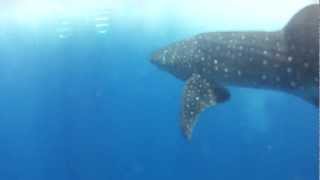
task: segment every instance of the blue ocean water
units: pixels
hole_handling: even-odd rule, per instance
[[[202,113],[191,142],[186,141],[181,134],[179,121],[183,82],[153,66],[149,61],[151,53],[173,41],[181,39],[202,31],[200,26],[195,32],[188,31],[172,22],[164,23],[162,28],[151,32],[145,29],[142,22],[124,28],[121,23],[113,22],[105,35],[96,33],[88,26],[75,26],[70,37],[60,38],[54,30],[54,25],[49,23],[32,31],[20,26],[5,25],[0,35],[0,180],[7,180],[134,180],[180,179],[191,180],[197,179],[250,180],[314,180],[318,178],[318,109],[298,98],[278,92],[237,88],[230,88],[232,96],[230,101]]]

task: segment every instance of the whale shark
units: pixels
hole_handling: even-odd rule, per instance
[[[181,80],[186,82],[183,92],[182,98],[181,127],[183,135],[189,140],[191,140],[193,130],[198,120],[199,114],[209,107],[213,107],[230,99],[230,93],[227,87],[234,86],[281,91],[303,99],[312,104],[317,108],[319,107],[319,29],[320,11],[319,4],[313,4],[303,8],[294,15],[282,29],[275,31],[240,31],[206,32],[194,36],[171,44],[154,52],[150,61],[160,69],[169,73]]]

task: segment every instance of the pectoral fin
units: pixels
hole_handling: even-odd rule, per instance
[[[227,89],[221,87],[214,83],[210,82],[198,74],[193,74],[187,81],[183,94],[182,115],[182,121],[181,125],[182,127],[182,131],[185,137],[190,141],[192,136],[192,131],[197,121],[197,116],[205,109],[209,107],[225,101],[229,99],[230,95]]]

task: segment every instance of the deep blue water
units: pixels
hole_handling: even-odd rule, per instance
[[[231,88],[232,97],[230,101],[202,113],[191,143],[187,142],[180,133],[179,118],[181,102],[181,94],[184,83],[149,63],[150,53],[170,42],[189,36],[195,32],[184,32],[180,27],[168,26],[162,30],[147,33],[140,24],[124,28],[114,22],[107,35],[98,35],[83,27],[79,27],[70,38],[60,39],[50,31],[51,26],[32,33],[19,26],[7,27],[0,36],[0,180],[134,180],[193,179],[210,180],[214,179],[231,180],[316,180],[318,176],[318,112],[315,107],[295,97],[278,92],[236,88]]]

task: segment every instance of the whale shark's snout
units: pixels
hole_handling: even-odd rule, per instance
[[[150,62],[155,65],[161,69],[171,72],[170,69],[176,69],[179,64],[179,62],[181,59],[182,58],[178,55],[180,54],[178,48],[179,50],[179,47],[175,45],[170,45],[166,47],[156,51],[152,54]]]
[[[177,52],[175,48],[171,48],[174,46],[168,46],[168,47],[161,49],[153,53],[151,58],[150,62],[155,65],[162,70],[166,71],[180,78],[181,74],[178,72],[181,72],[181,70],[178,71],[176,70],[182,67],[179,65],[179,61],[178,58],[180,58],[178,54],[177,56]]]
[[[192,40],[188,39],[189,40],[186,40],[174,43],[162,49],[158,50],[152,54],[150,62],[155,65],[162,70],[166,71],[172,74],[178,78],[178,79],[185,80],[189,78],[192,74],[195,68],[191,66],[191,61],[194,60],[193,55],[195,54],[196,50],[198,47],[194,45]]]
[[[166,66],[166,64],[168,64],[167,60],[168,62],[167,52],[169,51],[165,49],[166,50],[159,50],[155,52],[152,54],[150,62],[155,65],[159,67]]]

